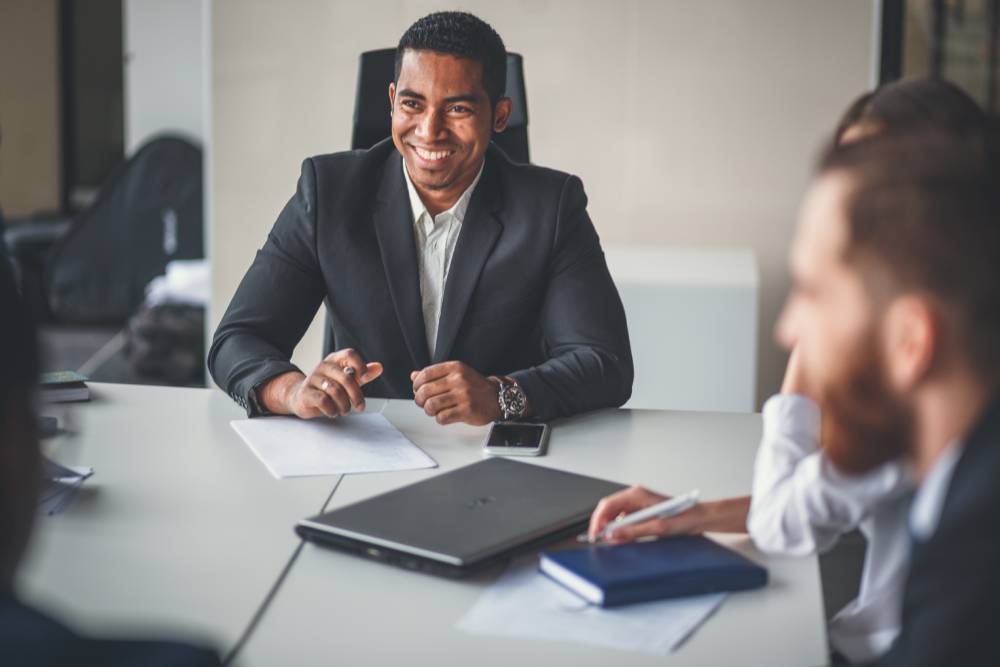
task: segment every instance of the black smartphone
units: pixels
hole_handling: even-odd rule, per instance
[[[541,423],[502,422],[493,422],[484,445],[484,452],[489,455],[508,456],[539,456],[545,454],[549,431],[549,425]]]

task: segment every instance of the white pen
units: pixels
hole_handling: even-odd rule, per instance
[[[590,544],[605,540],[617,529],[653,519],[672,517],[687,511],[697,504],[700,493],[698,488],[684,495],[674,497],[630,514],[607,524],[597,537],[589,540]]]

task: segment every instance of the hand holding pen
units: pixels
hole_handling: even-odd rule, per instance
[[[628,541],[635,538],[626,529],[630,527],[637,527],[648,522],[661,521],[688,511],[698,503],[699,491],[694,490],[682,496],[667,498],[642,489],[640,494],[630,489],[621,493],[629,495],[616,494],[601,501],[592,517],[588,538],[589,543]],[[643,496],[640,500],[645,501],[652,499],[658,501],[638,508],[628,501],[637,500],[636,495]],[[608,521],[609,516],[616,516],[614,520]],[[617,510],[617,514],[611,514]]]
[[[674,498],[662,495],[639,486],[634,486],[602,499],[592,515],[586,541],[594,543],[602,540],[615,545],[646,537],[658,537],[709,532],[745,532],[750,496],[737,497],[698,503],[698,491]]]

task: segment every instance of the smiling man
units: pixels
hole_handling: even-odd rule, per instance
[[[459,422],[480,425],[497,419],[552,418],[624,403],[631,393],[633,366],[623,309],[586,207],[586,198],[579,178],[549,169],[514,163],[490,141],[493,133],[504,131],[512,106],[505,96],[506,52],[501,38],[488,24],[467,13],[443,12],[423,17],[408,29],[397,46],[395,80],[387,83],[393,136],[368,150],[317,156],[304,161],[298,187],[245,276],[219,326],[209,354],[209,367],[216,382],[253,415],[292,414],[304,418],[345,415],[365,407],[365,397],[411,398],[440,424]],[[334,350],[307,374],[290,363],[290,356],[324,299],[331,315]]]

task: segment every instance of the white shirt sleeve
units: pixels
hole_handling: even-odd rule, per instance
[[[803,555],[825,551],[831,547],[841,535],[855,528],[879,503],[907,492],[909,485],[902,465],[897,462],[887,463],[862,476],[847,476],[835,470],[820,448],[820,411],[816,404],[805,396],[779,394],[770,398],[763,407],[763,434],[755,464],[751,504],[747,528],[757,547],[768,554]]]

